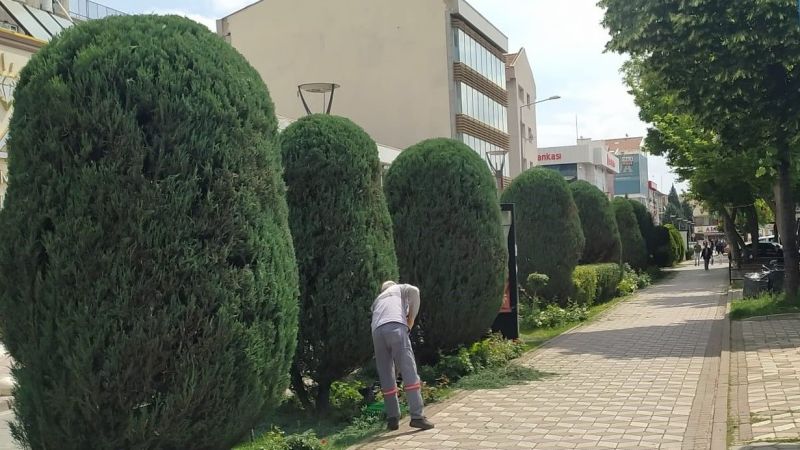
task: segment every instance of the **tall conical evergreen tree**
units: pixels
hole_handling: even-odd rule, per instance
[[[570,183],[570,189],[579,213],[585,240],[585,245],[581,259],[581,264],[589,264],[607,262],[619,263],[621,256],[621,242],[614,211],[607,196],[595,186],[586,181],[578,180]]]
[[[622,242],[622,261],[629,264],[634,268],[641,269],[645,268],[647,264],[647,253],[646,244],[641,234],[638,220],[629,200],[617,197],[611,202],[614,209],[618,227]]]
[[[423,362],[436,359],[438,351],[448,351],[477,340],[488,331],[501,306],[508,259],[494,179],[485,161],[466,145],[452,139],[430,139],[417,144],[403,151],[393,163],[385,177],[385,191],[394,226],[401,281],[417,285],[420,289],[422,298],[419,316],[414,332],[416,354]]]
[[[36,54],[25,67],[15,93],[15,111],[10,124],[10,183],[4,209],[0,210],[0,324],[4,344],[16,363],[12,373],[16,379],[14,436],[28,448],[77,450],[138,449],[178,449],[217,450],[234,446],[283,398],[296,341],[297,311],[297,272],[289,229],[279,153],[275,142],[277,123],[272,102],[258,73],[231,47],[201,25],[184,18],[156,16],[124,16],[80,23],[64,31]]]
[[[370,326],[370,308],[384,281],[397,279],[397,262],[394,249],[391,221],[381,187],[381,169],[376,143],[359,127],[348,119],[326,115],[315,115],[303,118],[289,126],[282,134],[281,141],[291,225],[300,275],[300,320],[299,343],[293,371],[293,388],[304,400],[307,396],[304,377],[309,377],[317,383],[316,407],[322,413],[328,408],[331,383],[347,375],[367,362],[373,354]]]
[[[549,283],[538,292],[546,298],[566,304],[574,290],[572,274],[583,252],[585,240],[577,207],[567,183],[559,173],[550,169],[540,167],[528,170],[519,175],[502,194],[501,201],[515,204],[515,215],[517,235],[518,267],[520,278],[524,280],[532,273],[540,273],[548,275]]]

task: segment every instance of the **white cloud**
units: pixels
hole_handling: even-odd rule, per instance
[[[163,15],[177,15],[185,17],[201,24],[205,26],[210,30],[216,32],[216,20],[213,18],[194,13],[191,13],[179,10],[163,10],[158,9],[148,12],[152,14]]]
[[[249,5],[257,2],[257,0],[207,0],[210,9],[221,18],[241,9]]]

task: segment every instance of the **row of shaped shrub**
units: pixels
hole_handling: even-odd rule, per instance
[[[590,305],[607,301],[615,297],[618,292],[618,285],[622,281],[623,271],[621,265],[614,263],[605,263],[603,264],[582,265],[576,267],[573,273],[573,281],[576,287],[575,292],[574,299],[578,304],[585,305]]]
[[[501,201],[515,204],[518,269],[523,278],[534,273],[548,276],[548,283],[542,287],[535,287],[530,283],[523,283],[523,288],[547,300],[564,306],[572,299],[584,304],[590,304],[597,299],[606,299],[613,296],[622,271],[601,271],[604,277],[601,292],[595,293],[593,270],[579,269],[577,274],[580,284],[576,285],[573,273],[578,263],[587,264],[609,263],[613,266],[625,263],[640,271],[648,266],[648,247],[643,232],[649,232],[648,226],[652,226],[652,218],[643,206],[630,199],[616,197],[612,202],[600,189],[585,181],[567,183],[558,172],[545,168],[534,168],[521,173],[502,194]]]
[[[273,102],[259,74],[223,40],[187,18],[127,15],[82,23],[60,34],[34,56],[22,71],[9,132],[9,187],[0,218],[0,322],[5,346],[15,361],[15,437],[27,448],[172,448],[219,449],[234,446],[283,399],[290,379],[301,400],[323,411],[329,407],[332,383],[364,365],[372,354],[369,326],[370,307],[382,282],[391,279],[420,285],[423,301],[413,338],[423,360],[434,360],[441,354],[476,341],[485,334],[501,305],[507,256],[493,176],[483,159],[463,143],[447,139],[430,140],[403,151],[386,175],[384,193],[376,143],[349,119],[313,115],[295,122],[279,137]]]

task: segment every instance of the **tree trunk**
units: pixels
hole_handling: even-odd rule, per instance
[[[796,225],[795,214],[795,204],[792,191],[791,160],[790,149],[787,142],[783,141],[778,143],[778,151],[777,180],[774,187],[778,216],[776,221],[780,233],[783,237],[782,242],[783,246],[785,274],[784,289],[788,300],[792,302],[796,301],[797,292],[800,281],[800,267],[798,263],[798,247],[797,242],[794,238]]]
[[[303,406],[309,411],[313,409],[313,405],[310,400],[307,389],[302,376],[298,370],[293,367],[290,372],[292,389],[296,396]]]
[[[748,233],[750,234],[751,238],[753,253],[754,257],[758,257],[760,251],[758,247],[759,237],[759,231],[757,211],[754,204],[746,207],[745,213]]]
[[[321,417],[327,416],[330,406],[330,390],[332,381],[320,381],[318,384],[318,392],[316,400],[316,411],[318,416]]]
[[[731,255],[730,256],[731,260],[737,262],[741,261],[741,249],[743,248],[744,244],[743,240],[736,230],[735,225],[735,221],[736,209],[733,210],[733,216],[728,211],[724,206],[719,209],[723,219],[726,236],[729,242]]]

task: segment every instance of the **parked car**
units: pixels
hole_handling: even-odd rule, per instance
[[[783,250],[781,245],[776,243],[768,242],[758,242],[758,257],[783,258]],[[744,250],[744,256],[748,259],[753,259],[753,244],[751,243],[745,245]]]
[[[779,243],[775,236],[773,235],[769,235],[767,236],[763,236],[759,237],[759,243]]]

